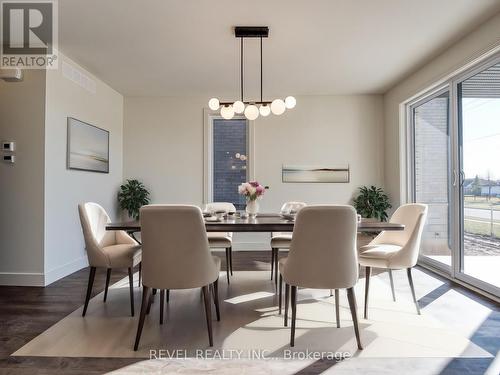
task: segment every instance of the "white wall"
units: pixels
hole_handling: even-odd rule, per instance
[[[399,108],[400,104],[435,82],[458,69],[494,46],[500,44],[500,14],[498,14],[455,44],[415,73],[399,83],[384,95],[384,135],[385,153],[384,157],[385,173],[384,179],[386,188],[394,202],[398,204],[404,200],[400,191],[401,171],[400,173],[401,161],[400,157],[399,130],[400,123],[399,114]]]
[[[122,141],[123,119],[123,96],[61,54],[59,63],[60,69],[47,71],[45,133],[45,283],[48,284],[87,265],[87,261],[77,208],[78,202],[93,201],[99,203],[116,219],[117,209],[116,195],[122,179]],[[72,117],[110,131],[110,174],[72,170],[66,169],[67,116]],[[63,76],[62,62],[68,63],[95,81],[95,92],[90,91]]]
[[[283,202],[294,200],[304,201],[311,204],[320,203],[331,203],[348,204],[359,186],[371,184],[382,186],[383,182],[382,105],[382,97],[375,95],[361,96],[314,96],[297,98],[297,107],[280,116],[271,116],[257,120],[255,126],[255,178],[270,188],[261,204],[263,211],[278,211]],[[334,165],[350,164],[351,183],[281,183],[281,169],[283,164],[314,165]]]
[[[128,178],[136,178],[142,180],[151,192],[152,201],[158,203],[186,203],[201,204],[203,195],[203,99],[197,98],[130,98],[126,97],[124,101],[124,135],[123,146],[124,180]]]
[[[44,262],[43,257],[43,227],[44,160],[45,71],[24,71],[24,81],[11,83],[0,80],[0,140],[16,141],[15,164],[0,162],[0,285],[43,285]]]
[[[348,203],[358,187],[364,184],[383,185],[383,150],[382,97],[377,95],[367,96],[321,96],[297,97],[297,107],[281,116],[271,116],[255,121],[255,176],[262,184],[269,185],[270,189],[261,203],[261,211],[277,211],[286,200],[302,200],[312,203]],[[193,97],[134,98],[126,97],[124,107],[124,178],[137,178],[143,181],[152,193],[152,201],[156,203],[186,203],[203,204],[203,109],[206,105],[207,98]],[[282,163],[313,164],[330,164],[349,163],[351,167],[351,182],[347,184],[282,184],[281,179],[281,167]]]

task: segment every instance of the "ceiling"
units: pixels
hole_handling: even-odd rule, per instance
[[[239,94],[239,41],[234,38],[232,27],[236,25],[267,25],[270,29],[270,38],[264,41],[264,96],[268,98],[287,95],[384,93],[393,85],[500,10],[500,0],[285,0],[219,0],[215,1],[195,0],[73,0],[59,2],[59,42],[61,50],[125,96],[174,96],[195,95],[233,99]],[[258,40],[247,40],[245,47],[245,80],[247,99],[258,96],[259,88]]]

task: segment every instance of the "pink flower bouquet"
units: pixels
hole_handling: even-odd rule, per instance
[[[265,187],[261,185],[256,181],[249,181],[251,182],[246,182],[241,184],[238,188],[238,192],[240,195],[244,195],[248,201],[253,201],[263,196],[265,192]]]

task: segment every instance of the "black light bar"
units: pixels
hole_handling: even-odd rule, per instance
[[[235,29],[235,37],[238,38],[267,38],[269,35],[269,27],[265,26],[236,26]]]

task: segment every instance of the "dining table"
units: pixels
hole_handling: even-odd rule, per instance
[[[206,232],[293,232],[294,226],[294,221],[283,217],[279,214],[269,213],[260,213],[255,217],[242,217],[234,215],[230,215],[216,220],[214,216],[204,217]],[[402,231],[406,227],[401,223],[381,222],[361,219],[358,223],[357,228],[358,232],[378,233],[384,231]],[[140,221],[127,221],[125,222],[111,222],[106,225],[106,230],[111,231],[122,230],[126,232],[140,243],[140,240],[133,235],[141,231],[141,225]],[[277,278],[277,272],[275,275],[275,285]]]
[[[205,218],[205,227],[207,232],[293,232],[294,224],[294,220],[285,219],[279,214],[269,213],[262,213],[253,218],[249,217],[244,218],[233,215],[228,215],[227,217],[217,220]],[[401,231],[405,229],[403,224],[388,222],[381,222],[362,219],[358,224],[358,232]],[[141,231],[141,225],[139,221],[127,221],[125,222],[111,222],[106,225],[106,230],[110,231],[121,230],[125,231],[131,234]]]

